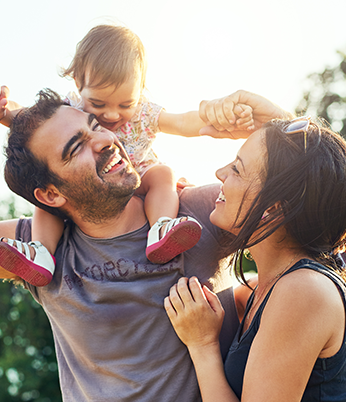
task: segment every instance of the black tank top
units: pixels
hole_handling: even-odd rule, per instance
[[[318,358],[314,366],[301,402],[307,402],[317,401],[322,402],[346,402],[346,337],[344,333],[343,344],[339,350],[334,356],[327,358]],[[254,292],[250,297],[247,304],[244,318],[236,334],[227,356],[225,363],[225,373],[228,381],[231,387],[239,399],[241,399],[244,372],[250,348],[259,328],[262,314],[276,282],[271,288],[258,309],[247,331],[242,335],[245,318],[253,302]],[[344,305],[346,312],[346,285],[339,275],[330,269],[320,264],[308,259],[302,259],[292,266],[283,276],[299,269],[311,269],[325,275],[333,281],[339,289]]]

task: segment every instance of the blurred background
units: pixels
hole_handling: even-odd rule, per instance
[[[147,85],[149,98],[174,113],[197,109],[201,100],[222,97],[239,89],[244,89],[261,94],[288,110],[322,116],[330,122],[335,130],[344,133],[346,125],[346,60],[346,34],[344,26],[346,3],[339,0],[329,0],[327,4],[321,0],[250,0],[243,2],[228,0],[173,0],[97,0],[62,0],[58,2],[47,0],[14,0],[10,2],[1,0],[0,84],[8,86],[11,92],[10,98],[25,106],[33,105],[37,91],[45,87],[50,87],[62,95],[75,88],[73,81],[58,77],[59,68],[70,63],[77,44],[93,26],[105,23],[114,23],[124,25],[134,31],[141,39],[147,51],[148,61]],[[61,402],[52,338],[48,322],[42,310],[24,290],[3,282],[0,286],[0,397],[1,402],[16,401]],[[219,140],[204,137],[189,139],[159,134],[155,146],[155,152],[181,176],[198,185],[215,182],[214,170],[232,161],[243,141]],[[11,194],[0,175],[0,217],[6,219],[32,213],[31,206]],[[5,143],[7,128],[0,127],[0,142]]]

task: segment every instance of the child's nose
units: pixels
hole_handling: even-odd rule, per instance
[[[104,119],[111,122],[116,121],[120,119],[120,113],[118,111],[114,110],[107,110],[103,115]]]

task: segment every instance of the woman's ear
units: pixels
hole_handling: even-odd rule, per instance
[[[282,212],[283,214],[281,202],[279,201],[278,201],[271,207],[264,211],[264,212],[261,218],[262,220],[266,220],[267,219],[275,214],[275,220],[282,218]]]
[[[37,187],[34,191],[34,195],[37,200],[43,204],[47,205],[48,206],[57,208],[61,207],[66,203],[66,199],[57,189],[54,185],[48,185],[46,189],[38,188]]]

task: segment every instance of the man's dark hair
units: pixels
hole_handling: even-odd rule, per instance
[[[34,195],[34,190],[37,188],[46,189],[49,184],[53,184],[58,188],[61,184],[61,178],[50,170],[45,162],[36,158],[30,150],[28,145],[35,131],[44,123],[52,117],[61,106],[65,104],[57,93],[49,89],[45,89],[38,93],[38,99],[32,107],[23,109],[18,113],[13,122],[9,133],[7,146],[5,150],[6,161],[4,174],[6,182],[10,189],[36,206],[62,218],[66,218],[62,211],[56,208],[50,207],[39,202]]]

